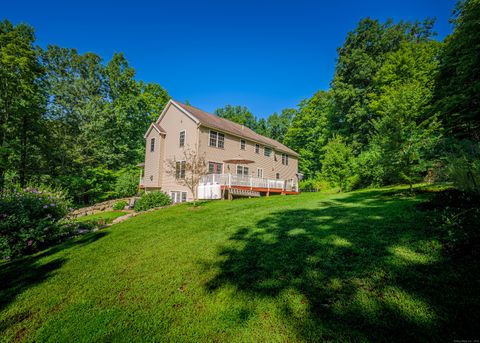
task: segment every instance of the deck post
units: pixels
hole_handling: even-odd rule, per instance
[[[231,187],[231,175],[229,172],[228,177],[228,186]]]
[[[250,188],[252,191],[253,187],[253,177],[250,177]]]

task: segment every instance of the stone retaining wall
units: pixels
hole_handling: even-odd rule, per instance
[[[97,213],[100,212],[112,209],[114,204],[120,201],[125,201],[130,205],[128,206],[133,206],[134,200],[135,202],[136,197],[130,197],[132,198],[128,198],[116,199],[110,200],[87,207],[84,207],[73,211],[71,215],[75,218]]]

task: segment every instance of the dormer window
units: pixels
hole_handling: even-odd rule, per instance
[[[184,147],[185,145],[185,134],[186,134],[185,130],[181,131],[180,130],[179,139],[179,145],[180,147]]]
[[[245,150],[246,145],[246,141],[242,139],[240,141],[240,148],[241,150]]]
[[[154,152],[155,146],[155,138],[151,138],[150,145],[150,152]]]

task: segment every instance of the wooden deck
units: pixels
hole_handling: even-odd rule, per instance
[[[223,185],[225,186],[221,186],[222,191],[227,190],[230,188],[232,189],[249,190],[262,193],[267,196],[271,194],[292,195],[296,195],[300,193],[296,191],[277,189],[279,188],[264,188],[260,187],[238,186],[229,186]]]

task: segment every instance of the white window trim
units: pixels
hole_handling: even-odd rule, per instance
[[[220,168],[222,169],[220,174],[223,174],[224,173],[224,169],[225,167],[224,162],[220,162],[209,160],[207,162],[208,170],[209,172],[209,164],[212,163],[221,164],[222,167]]]
[[[240,150],[246,150],[246,144],[247,146],[246,141],[245,139],[240,139]],[[243,149],[242,146],[242,142],[243,144]]]
[[[185,147],[186,141],[186,130],[181,130],[179,133],[179,147]],[[180,140],[181,134],[183,131],[184,135],[183,145],[180,145]]]
[[[154,152],[155,150],[155,146],[156,142],[155,137],[154,137],[150,139],[150,152]],[[153,146],[152,144],[153,142]]]
[[[177,172],[175,169],[175,179],[178,180],[182,180],[186,178],[186,166],[185,167],[185,173],[183,178],[179,177],[181,176],[181,166],[183,162],[184,164],[184,161],[186,165],[186,160],[185,162],[185,160],[181,160],[179,161],[175,161],[176,163],[180,163],[179,176],[178,178],[177,176]],[[176,169],[176,165],[175,163],[175,167]]]
[[[254,147],[254,152],[258,154],[260,154],[260,144],[256,143]],[[257,146],[258,148],[258,153],[257,150]]]
[[[223,132],[218,131],[209,129],[208,140],[208,146],[213,147],[220,149],[225,149],[225,133]],[[216,145],[212,145],[211,142],[210,135],[211,137],[211,132],[215,132],[217,134],[216,141]],[[223,147],[219,147],[218,145],[219,139],[219,134],[222,134],[223,136]]]
[[[188,193],[185,191],[179,191],[174,190],[170,191],[170,197],[173,203],[180,203],[187,202],[188,200]],[[185,193],[185,201],[181,201],[183,200],[183,196]]]
[[[263,168],[257,168],[257,177],[259,178],[263,178],[263,174],[264,176],[263,171],[264,171]],[[259,171],[261,171],[261,176],[259,176]]]
[[[250,168],[248,166],[241,164],[236,164],[236,168],[235,169],[236,175],[247,176],[249,176]],[[238,167],[241,167],[242,168],[242,172],[240,175],[238,172]],[[245,175],[245,167],[248,171]]]

